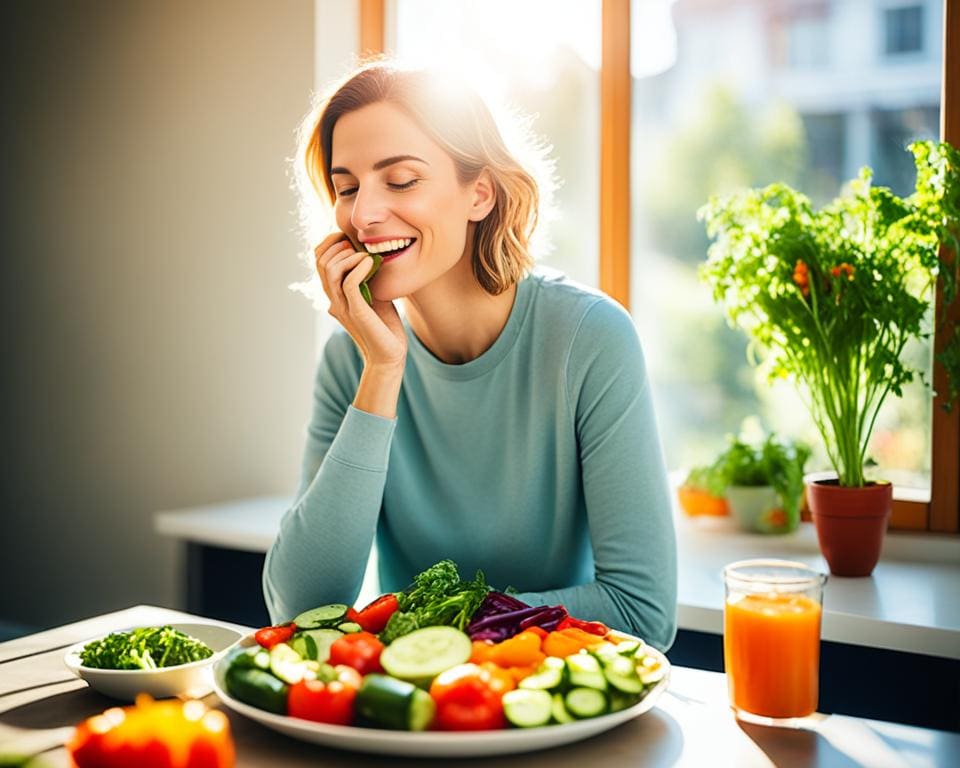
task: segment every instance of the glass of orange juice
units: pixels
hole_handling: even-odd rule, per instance
[[[771,725],[788,726],[816,711],[818,700],[819,659],[823,587],[828,577],[801,563],[781,560],[746,560],[727,565],[723,572],[725,587],[724,624],[724,659],[731,705],[739,719]]]

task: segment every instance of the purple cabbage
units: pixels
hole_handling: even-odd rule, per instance
[[[513,636],[519,632],[534,626],[540,627],[547,631],[552,631],[567,615],[567,611],[561,606],[548,606],[544,605],[531,607],[511,596],[500,592],[489,592],[485,599],[467,627],[467,632],[473,640],[489,640],[500,642]]]

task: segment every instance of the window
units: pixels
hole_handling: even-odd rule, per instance
[[[922,52],[924,48],[923,39],[924,8],[920,5],[913,5],[904,7],[884,9],[884,27],[885,41],[884,52],[888,55]]]
[[[583,211],[594,211],[599,194],[599,117],[600,3],[577,0],[452,0],[396,0],[388,5],[388,16],[393,15],[393,40],[388,40],[386,49],[413,63],[424,65],[437,64],[458,70],[489,99],[513,107],[533,119],[533,131],[555,150],[551,154],[557,163],[556,174],[562,183],[555,195],[555,218],[541,227],[553,248],[538,261],[559,269],[586,285],[598,286],[599,219],[595,216],[584,216]]]
[[[887,74],[868,60],[875,8],[890,1],[794,0],[790,6],[752,0],[732,3],[715,0],[602,0],[601,134],[604,138],[600,188],[608,202],[600,213],[600,285],[631,308],[659,371],[661,429],[671,460],[684,453],[682,430],[704,412],[732,422],[727,412],[741,402],[759,403],[751,370],[742,364],[745,340],[722,327],[715,307],[690,277],[690,241],[700,234],[680,215],[673,220],[662,212],[679,211],[672,196],[682,192],[700,201],[703,191],[734,183],[758,183],[773,176],[794,181],[819,202],[835,194],[840,181],[868,162],[890,185],[913,183],[897,171],[900,146],[914,136],[936,135],[937,112],[943,108],[943,137],[960,145],[960,110],[957,105],[958,83],[950,83],[939,105],[941,72],[956,73],[960,45],[960,27],[955,6],[930,0],[926,7],[935,9],[925,20],[922,7],[889,9],[915,17],[898,23],[893,14],[879,17],[915,29],[908,34],[924,49],[923,24],[938,61],[925,63],[913,56],[894,90]],[[947,416],[937,407],[932,417],[936,445],[930,456],[930,408],[923,415],[904,414],[928,431],[918,440],[927,478],[932,460],[934,475],[909,501],[894,500],[893,526],[955,532],[960,528],[960,409]],[[781,81],[787,58],[787,28],[759,17],[758,9],[815,7],[840,28],[866,31],[854,40],[831,42],[829,77],[792,69],[787,87]],[[686,172],[662,176],[663,196],[656,216],[645,215],[644,201],[658,197],[651,169],[667,149],[667,140],[686,121],[686,151],[671,155]],[[383,50],[383,31],[395,28],[383,12],[384,0],[360,0],[361,49]],[[702,335],[714,334],[713,342],[680,353],[672,349],[674,316],[686,321],[700,314]],[[682,288],[667,303],[637,297],[638,283]],[[686,446],[686,460],[696,455],[704,433],[722,431],[706,421]],[[699,373],[700,364],[734,370],[722,384]],[[627,141],[627,120],[633,144],[629,166],[618,159]],[[719,117],[698,127],[695,117],[712,109]],[[897,446],[903,433],[895,426],[887,444]],[[664,384],[672,368],[678,386],[668,389]],[[704,91],[705,72],[713,78],[709,94]],[[632,248],[619,247],[630,230]],[[780,411],[801,410],[795,401]],[[489,6],[492,15],[500,15],[500,5]],[[736,155],[750,149],[746,163]],[[580,209],[576,218],[591,225]],[[909,40],[891,47],[911,47]],[[951,316],[960,324],[960,309]]]
[[[631,218],[631,307],[642,335],[652,376],[668,467],[678,469],[709,461],[723,447],[725,434],[760,428],[806,440],[816,449],[809,470],[830,469],[817,432],[791,382],[770,386],[749,362],[748,340],[742,332],[731,329],[696,273],[709,245],[705,230],[694,214],[712,195],[782,180],[807,193],[818,205],[834,197],[864,163],[875,168],[877,183],[891,185],[901,193],[913,186],[912,157],[905,149],[911,139],[938,135],[939,64],[932,61],[915,62],[898,85],[901,108],[881,111],[890,87],[864,50],[840,49],[846,42],[829,37],[826,19],[842,11],[845,23],[868,28],[870,5],[827,0],[817,5],[820,15],[799,17],[787,23],[788,63],[801,67],[831,61],[829,77],[820,70],[791,70],[788,76],[764,66],[744,66],[743,62],[760,62],[776,45],[777,24],[768,23],[763,3],[693,3],[674,3],[672,17],[659,17],[661,39],[676,39],[672,62],[656,74],[633,78]],[[919,380],[906,388],[903,399],[888,398],[876,425],[870,450],[879,474],[930,500],[932,405],[927,391]],[[907,352],[931,374],[931,346],[920,345]],[[630,12],[644,15],[652,3],[634,1]],[[709,58],[699,43],[706,38],[713,40]]]

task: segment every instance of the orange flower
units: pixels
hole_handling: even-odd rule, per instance
[[[831,269],[831,273],[833,277],[840,277],[845,274],[848,280],[853,280],[855,270],[853,266],[845,262]]]

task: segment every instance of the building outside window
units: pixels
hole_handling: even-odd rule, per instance
[[[922,5],[911,5],[906,7],[888,8],[884,10],[884,28],[885,40],[884,51],[888,55],[923,52],[923,40],[924,10]]]

